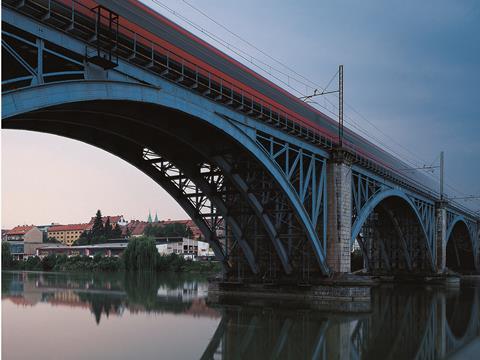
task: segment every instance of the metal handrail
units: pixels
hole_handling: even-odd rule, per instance
[[[207,69],[191,62],[161,45],[150,40],[126,26],[119,24],[120,34],[115,52],[117,56],[142,67],[193,91],[198,92],[212,100],[219,102],[251,117],[258,119],[324,148],[330,150],[337,146],[336,142],[320,131],[294,115],[278,108],[270,102],[258,98],[250,92],[235,85],[228,80],[213,74]],[[97,35],[95,21],[97,13],[77,0],[26,0],[25,3],[44,9],[46,15],[41,20],[48,21],[52,16],[63,21],[69,25],[60,30],[71,33],[77,31],[82,39],[87,41]],[[380,165],[364,156],[358,146],[344,139],[343,147],[353,152],[356,162],[392,181],[420,192],[434,198],[439,198],[438,193],[424,185],[416,182],[396,170],[387,164]],[[468,213],[474,213],[460,204],[454,204]],[[100,23],[107,22],[108,18],[100,13]],[[94,26],[89,28],[87,20],[93,20]],[[56,11],[58,6],[68,14]],[[89,19],[82,18],[82,14]]]

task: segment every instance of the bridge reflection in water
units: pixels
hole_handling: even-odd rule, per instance
[[[424,288],[412,286],[398,287],[383,287],[373,290],[373,295],[371,311],[363,314],[322,313],[311,309],[300,310],[280,308],[274,305],[257,302],[251,305],[224,304],[215,306],[223,315],[218,327],[201,359],[228,359],[232,358],[251,359],[402,359],[441,359],[451,356],[480,336],[479,297],[479,289],[472,284],[451,289],[441,288]]]
[[[47,303],[53,306],[64,306],[89,309],[98,325],[110,316],[121,317],[127,313],[178,314],[189,315],[201,322],[209,318],[219,322],[216,329],[212,331],[209,342],[203,344],[195,350],[202,359],[384,359],[442,359],[457,353],[480,338],[480,281],[462,282],[461,286],[450,287],[409,285],[383,286],[372,289],[372,301],[369,309],[363,313],[330,312],[292,303],[288,305],[270,300],[262,300],[208,297],[208,284],[205,277],[174,274],[81,274],[2,272],[2,301],[9,301],[19,305],[34,306],[40,303]],[[176,323],[174,331],[181,333],[186,330]],[[126,318],[124,326],[129,324]]]

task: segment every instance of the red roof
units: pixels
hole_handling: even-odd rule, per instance
[[[123,216],[124,215],[118,215],[114,216],[102,216],[102,221],[104,225],[109,217],[110,220],[110,224],[115,224],[122,220]],[[90,224],[93,224],[95,221],[96,217],[92,217],[90,221]]]
[[[170,220],[163,220],[159,222],[159,223],[163,225],[177,223],[182,224],[186,226],[191,230],[193,235],[193,239],[198,239],[202,237],[202,234],[200,230],[194,222],[194,221],[190,219],[182,220],[172,220],[168,219]]]
[[[33,228],[36,226],[34,225],[24,225],[20,226],[17,226],[10,230],[5,234],[9,235],[23,235],[25,234]]]
[[[88,230],[91,228],[91,224],[87,224],[85,223],[83,224],[74,224],[62,225],[58,225],[52,226],[48,228],[48,232],[63,231],[69,231],[82,230],[80,231]]]
[[[132,236],[136,236],[143,235],[146,227],[147,227],[149,223],[144,221],[135,220],[129,222],[126,227],[125,226],[122,230],[125,236],[127,228]],[[152,225],[154,224],[153,222]]]

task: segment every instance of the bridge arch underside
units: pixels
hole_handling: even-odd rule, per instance
[[[367,272],[373,274],[396,274],[416,272],[428,272],[432,270],[432,262],[428,247],[427,237],[418,216],[412,207],[411,203],[402,197],[396,196],[389,196],[379,202],[365,218],[359,232],[354,239],[358,245],[356,255],[352,259],[352,271],[363,269]]]
[[[284,191],[260,162],[235,139],[221,130],[187,114],[174,109],[154,104],[121,100],[91,100],[57,105],[23,113],[2,120],[3,128],[28,130],[49,133],[78,140],[105,150],[121,158],[145,173],[160,185],[179,203],[200,229],[224,267],[224,277],[229,280],[241,279],[245,281],[287,280],[300,281],[310,277],[321,276],[321,267],[306,234],[305,226],[301,223]],[[321,233],[323,224],[319,222],[316,230]]]
[[[475,263],[475,258],[472,243],[468,229],[468,228],[465,222],[460,220],[454,223],[447,239],[446,256],[446,267],[451,270],[462,273],[468,273],[475,272],[476,268]]]

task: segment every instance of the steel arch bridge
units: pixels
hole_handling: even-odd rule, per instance
[[[198,226],[231,278],[270,281],[277,279],[308,282],[333,273],[350,271],[350,248],[356,240],[365,258],[365,267],[371,272],[420,271],[442,271],[446,263],[447,243],[457,244],[455,237],[468,235],[467,252],[473,259],[474,269],[479,269],[479,225],[476,216],[450,203],[440,202],[434,192],[363,157],[355,149],[339,148],[321,134],[290,119],[268,106],[236,96],[234,87],[209,74],[206,83],[205,72],[188,67],[178,55],[168,53],[162,58],[152,43],[151,58],[133,40],[131,48],[102,48],[100,27],[87,27],[78,16],[79,1],[72,1],[72,8],[64,7],[54,0],[2,1],[2,50],[4,57],[2,72],[2,123],[4,128],[39,131],[72,138],[103,149],[125,160],[152,178],[174,198]],[[463,239],[457,250],[466,246]]]

